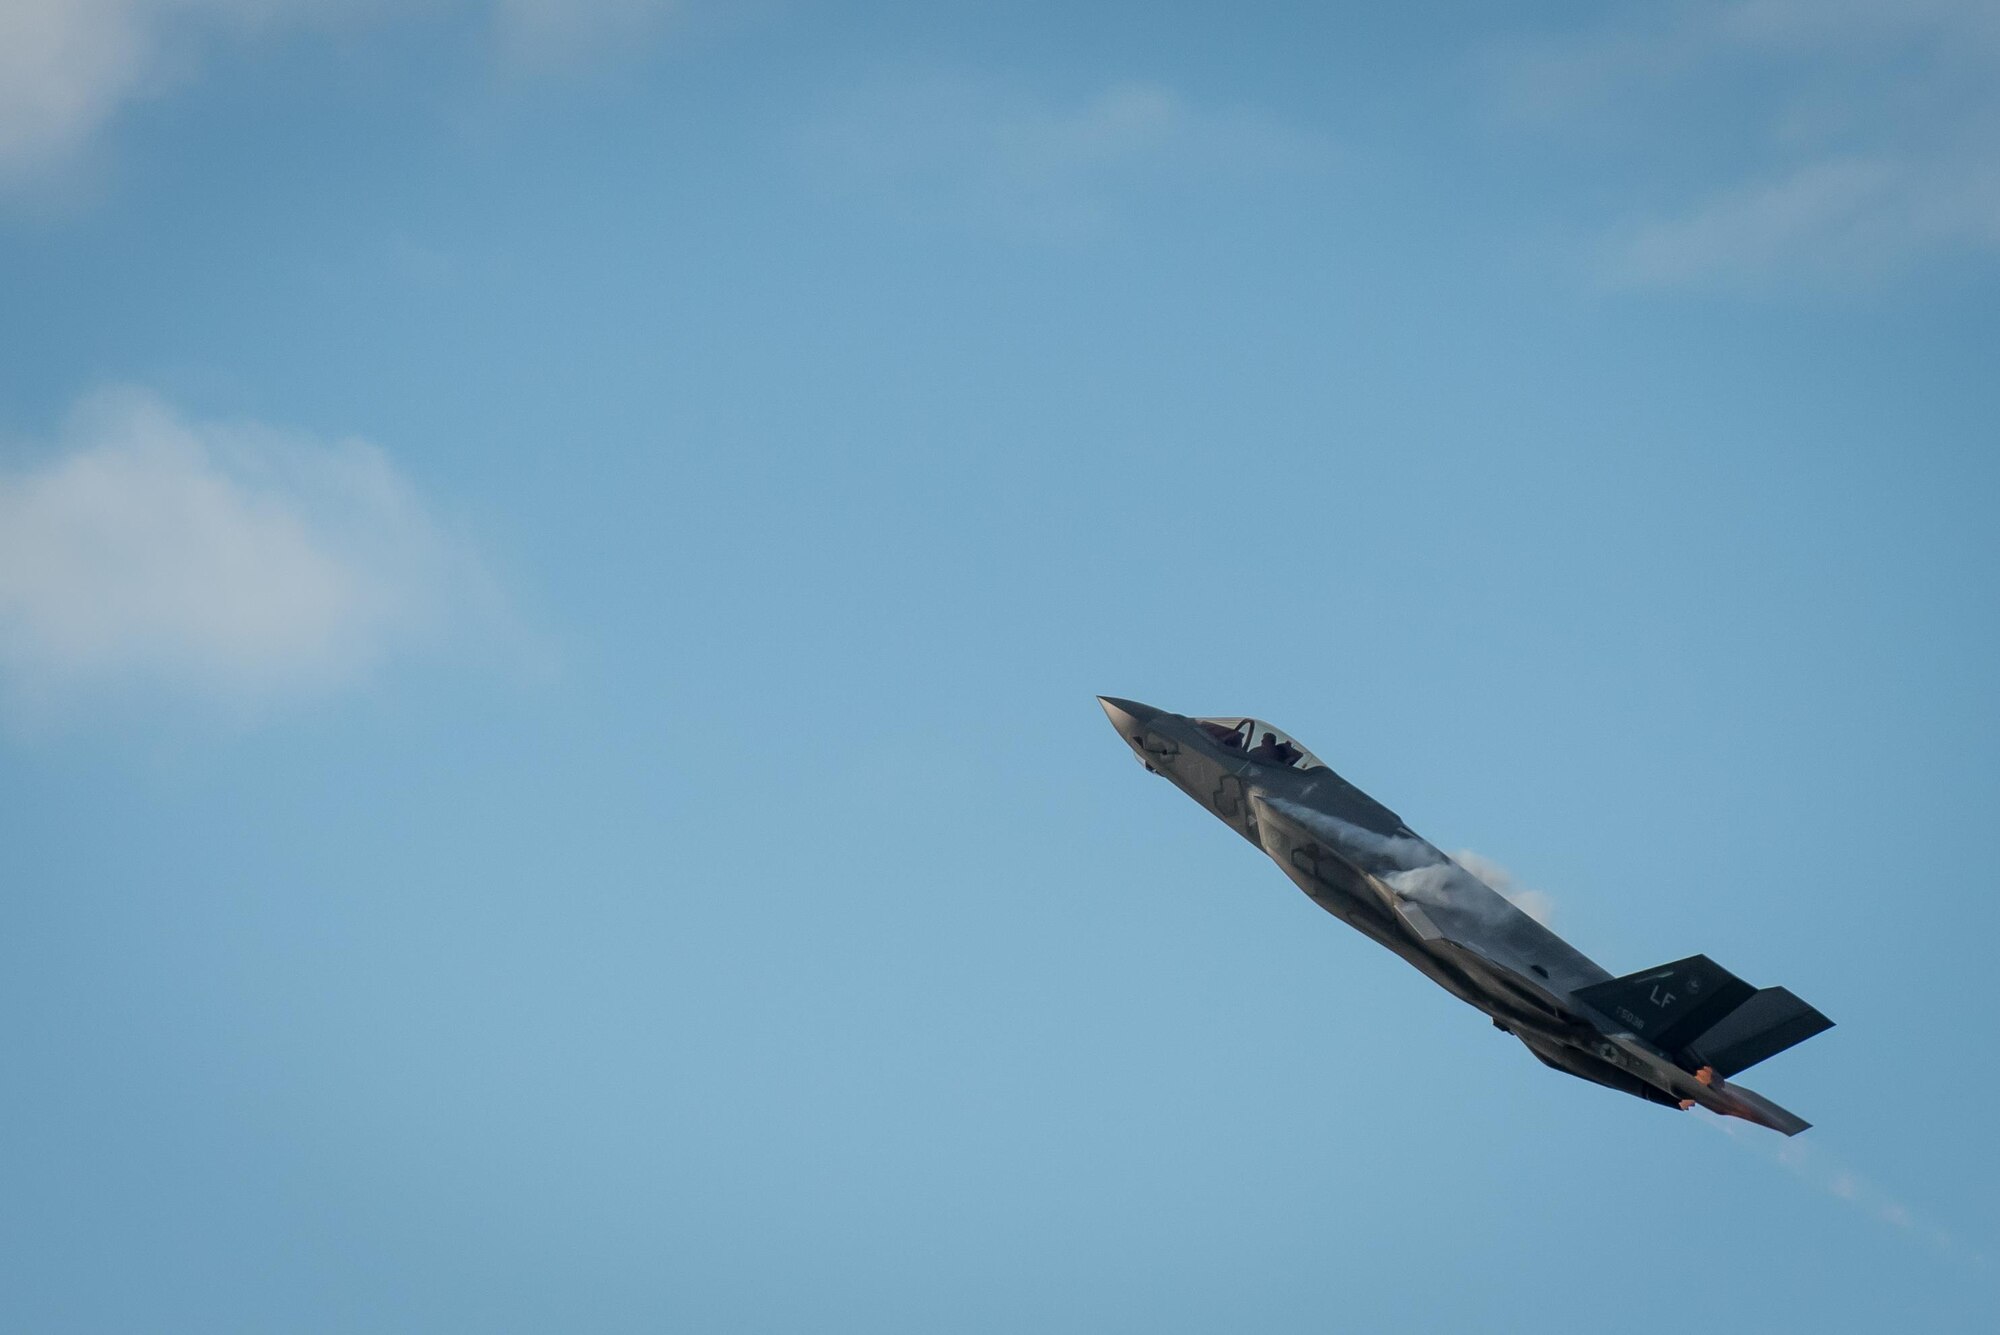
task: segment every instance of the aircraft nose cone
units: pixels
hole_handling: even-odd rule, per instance
[[[1114,697],[1098,696],[1098,700],[1112,724],[1122,737],[1129,739],[1149,722],[1159,715],[1160,711],[1144,704]]]

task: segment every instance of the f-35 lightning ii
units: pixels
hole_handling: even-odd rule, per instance
[[[1118,698],[1098,697],[1113,726],[1149,771],[1161,774],[1268,855],[1318,906],[1391,950],[1523,1042],[1538,1059],[1557,1070],[1669,1107],[1703,1107],[1795,1136],[1811,1124],[1731,1080],[1739,1072],[1831,1027],[1832,1021],[1782,987],[1755,988],[1701,955],[1616,978],[1419,836],[1399,816],[1342,778],[1283,731],[1253,718],[1192,718]]]

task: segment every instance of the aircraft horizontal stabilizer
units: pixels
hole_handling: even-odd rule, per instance
[[[1664,1051],[1727,1078],[1832,1026],[1832,1022],[1784,988],[1756,989],[1701,954],[1674,963],[1578,989],[1574,995]]]
[[[1783,987],[1764,988],[1692,1042],[1691,1050],[1695,1058],[1726,1078],[1832,1027],[1832,1021]]]

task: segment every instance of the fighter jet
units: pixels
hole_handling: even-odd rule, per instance
[[[1338,775],[1281,729],[1252,718],[1189,718],[1119,698],[1098,697],[1113,725],[1148,771],[1165,777],[1262,851],[1319,907],[1391,950],[1520,1041],[1548,1067],[1682,1111],[1697,1105],[1795,1136],[1811,1124],[1733,1081],[1737,1073],[1831,1027],[1832,1021],[1782,987],[1754,988],[1701,954],[1616,978],[1410,829],[1399,816]]]

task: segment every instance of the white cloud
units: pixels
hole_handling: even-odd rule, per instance
[[[1307,167],[1325,154],[1317,140],[1253,110],[1200,107],[1168,87],[1146,82],[1117,82],[1079,98],[1057,99],[986,79],[935,77],[923,80],[883,84],[854,92],[826,110],[804,137],[803,149],[816,176],[835,190],[876,195],[920,216],[989,225],[1040,238],[1069,238],[1095,230],[1115,216],[1121,197],[1134,188],[1258,177]]]
[[[59,164],[77,151],[127,102],[166,87],[189,57],[188,44],[327,9],[328,0],[0,0],[0,182],[18,179]]]
[[[414,10],[439,9],[451,0],[170,0],[0,0],[0,187],[30,182],[66,165],[129,105],[193,79],[215,46],[252,34],[385,23]],[[674,5],[673,0],[487,0],[489,26],[501,54],[512,63],[561,65],[647,37]]]
[[[1719,275],[1751,275],[1788,262],[1866,264],[1893,235],[1898,199],[1894,166],[1877,159],[1812,162],[1777,179],[1752,182],[1725,192],[1680,215],[1639,224],[1617,243],[1610,263],[1614,278],[1642,285],[1663,285]]]
[[[1614,282],[1644,287],[1706,282],[1753,283],[1778,274],[1828,279],[1873,277],[1930,254],[2000,249],[2000,159],[1969,155],[1964,161],[1936,154],[1918,158],[1828,156],[1720,191],[1683,212],[1633,226],[1615,244],[1607,274]]]
[[[434,640],[467,617],[493,613],[493,590],[467,546],[441,529],[382,450],[359,440],[321,442],[255,425],[191,422],[143,390],[101,392],[79,403],[63,440],[36,465],[0,474],[0,679],[13,701],[66,701],[99,688],[137,683],[188,689],[212,698],[252,702],[349,683],[390,652]]]
[[[503,55],[515,65],[542,68],[563,67],[652,36],[677,7],[675,0],[494,0],[494,32]]]
[[[1616,142],[1633,162],[1685,163],[1691,143],[1700,159],[1737,164],[1719,177],[1687,184],[1609,237],[1604,271],[1612,284],[1640,287],[1699,285],[1747,286],[1779,279],[1838,280],[1872,277],[1936,255],[2000,252],[2000,5],[1988,0],[1706,0],[1651,10],[1639,21],[1514,52],[1505,60],[1514,108],[1549,128],[1570,125]]]
[[[117,105],[136,92],[150,72],[151,40],[138,16],[140,7],[128,0],[8,0],[0,5],[0,179],[18,176],[71,153],[106,120]]]

